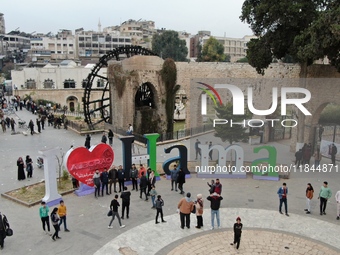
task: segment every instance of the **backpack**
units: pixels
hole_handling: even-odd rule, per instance
[[[191,213],[196,214],[196,205],[194,205],[192,210]]]

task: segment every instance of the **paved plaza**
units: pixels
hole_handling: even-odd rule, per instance
[[[179,216],[176,212],[178,202],[183,196],[174,191],[170,191],[170,181],[162,177],[156,184],[156,190],[164,199],[164,219],[168,222],[155,225],[155,211],[151,209],[151,201],[146,202],[139,198],[139,192],[132,191],[129,219],[124,219],[125,228],[120,229],[117,221],[113,221],[113,229],[107,229],[110,219],[106,216],[113,194],[95,199],[93,195],[79,197],[72,193],[63,197],[68,210],[67,221],[70,232],[64,232],[62,225],[60,235],[62,239],[53,242],[50,237],[43,232],[38,211],[39,205],[28,208],[1,197],[0,202],[0,211],[6,214],[14,231],[14,236],[6,238],[3,254],[127,254],[154,255],[173,254],[236,254],[234,248],[229,244],[233,239],[232,227],[237,216],[241,217],[244,226],[239,254],[340,254],[339,234],[340,230],[340,221],[336,220],[336,207],[334,195],[340,189],[339,174],[334,171],[326,173],[308,172],[292,172],[288,180],[272,181],[253,180],[250,175],[245,179],[222,179],[223,191],[220,213],[221,217],[221,229],[210,230],[210,205],[205,198],[204,223],[204,228],[200,230],[194,228],[197,218],[191,214],[191,228],[182,230],[180,226]],[[0,188],[1,193],[41,181],[44,177],[42,169],[34,168],[33,178],[18,182],[16,160],[29,154],[35,162],[39,150],[60,147],[64,153],[72,146],[76,147],[84,145],[85,137],[77,134],[70,130],[56,129],[47,126],[41,134],[25,136],[21,134],[11,135],[9,131],[0,134],[1,147]],[[184,190],[191,193],[193,197],[200,193],[206,198],[208,193],[207,179],[199,179],[193,173],[184,186]],[[319,216],[317,196],[323,181],[328,181],[333,194],[326,208],[327,215]],[[289,189],[288,200],[288,209],[290,217],[278,213],[278,197],[276,193],[282,182],[286,182]],[[294,155],[289,150],[289,143],[269,143],[278,149],[278,164],[291,164]],[[308,182],[313,184],[315,192],[312,202],[312,214],[306,215],[304,211],[305,205],[305,189]],[[114,137],[115,166],[122,163],[122,150],[120,141]],[[242,144],[247,162],[266,155],[253,154],[253,146]],[[163,145],[157,147],[158,163],[178,153],[174,150],[170,155],[164,153],[164,149],[170,145]],[[36,116],[24,110],[17,112],[16,116],[28,122],[31,118],[35,120]],[[196,138],[179,142],[188,146],[190,158],[194,159],[193,144]],[[212,140],[214,144],[220,142],[211,133],[199,138],[203,142]],[[101,134],[92,135],[91,145],[101,142]],[[146,149],[139,146],[139,154],[146,153]],[[321,163],[329,163],[330,159],[324,158]]]

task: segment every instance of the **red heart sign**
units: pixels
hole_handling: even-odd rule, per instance
[[[109,169],[114,161],[114,152],[110,146],[106,144],[102,143],[97,145],[89,150],[83,147],[79,147],[71,151],[68,155],[66,159],[66,166],[70,174],[79,181],[89,186],[94,186],[93,181],[93,175],[97,169],[101,172],[105,169]]]

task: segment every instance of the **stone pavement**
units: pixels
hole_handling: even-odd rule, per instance
[[[91,195],[82,198],[72,194],[63,197],[68,210],[67,223],[71,232],[65,233],[62,228],[60,235],[62,239],[54,242],[43,232],[38,212],[39,206],[28,208],[0,197],[0,211],[8,216],[14,235],[5,239],[5,248],[1,254],[90,254],[136,254],[168,254],[182,243],[195,246],[198,237],[202,235],[215,240],[214,234],[225,233],[226,252],[222,251],[223,255],[233,252],[229,244],[232,238],[231,229],[236,217],[240,216],[245,227],[240,252],[253,252],[257,249],[264,249],[260,242],[256,245],[251,231],[256,231],[257,237],[264,239],[272,236],[270,246],[280,245],[274,234],[285,234],[288,238],[301,238],[300,246],[292,242],[287,244],[289,249],[280,249],[281,253],[298,254],[293,252],[301,247],[301,251],[310,247],[321,249],[319,254],[330,254],[329,248],[340,249],[336,238],[339,232],[339,221],[335,220],[336,205],[333,196],[327,206],[327,215],[322,216],[318,215],[318,202],[316,198],[323,181],[327,180],[334,194],[340,189],[339,174],[334,172],[323,173],[301,172],[291,173],[291,179],[276,182],[255,180],[250,178],[237,180],[231,179],[223,179],[223,200],[221,206],[222,229],[209,232],[210,220],[209,205],[206,200],[204,217],[205,223],[204,230],[191,229],[182,231],[179,227],[179,218],[175,211],[181,195],[170,191],[170,181],[163,179],[156,184],[157,192],[162,195],[165,205],[163,210],[167,223],[154,225],[155,210],[150,209],[151,203],[139,199],[139,193],[133,191],[131,199],[130,219],[123,221],[127,228],[119,229],[117,221],[113,223],[114,229],[107,229],[110,218],[106,216],[113,194],[96,199]],[[35,168],[32,179],[18,182],[16,159],[30,154],[34,162],[39,150],[60,146],[65,153],[71,145],[83,146],[85,138],[68,130],[46,127],[41,134],[31,136],[11,135],[9,131],[0,135],[0,193],[38,182],[44,178],[42,169]],[[288,203],[290,218],[278,214],[278,200],[276,192],[283,181],[287,182],[289,188]],[[193,174],[184,186],[185,191],[190,191],[193,196],[202,192],[204,198],[208,195],[207,180],[198,178]],[[316,192],[312,204],[312,215],[306,215],[303,210],[305,206],[305,189],[308,182],[312,183]],[[278,149],[278,163],[290,163],[293,157],[287,145],[278,143],[270,143]],[[122,162],[121,142],[115,137],[114,145],[116,166]],[[242,144],[247,162],[264,155],[254,155],[252,146]],[[164,149],[170,145],[164,145],[157,148],[159,162],[177,154],[176,150],[170,155],[164,154]],[[36,116],[24,110],[16,114],[27,122],[31,119],[35,120]],[[179,142],[188,146],[190,158],[194,158],[193,146],[195,139]],[[198,138],[203,142],[212,140],[214,144],[220,142],[210,134]],[[92,135],[92,144],[100,142],[101,134]],[[140,147],[140,153],[147,153],[145,148]],[[197,222],[192,214],[192,227]],[[328,159],[323,159],[321,163],[328,163]],[[307,254],[315,254],[306,250]],[[309,244],[312,240],[314,245]]]
[[[96,252],[95,255],[110,254],[141,254],[150,255],[155,254],[160,255],[167,254],[171,255],[188,254],[207,254],[212,251],[216,254],[235,254],[234,249],[229,245],[233,240],[233,235],[232,228],[237,216],[241,217],[244,228],[241,240],[240,254],[340,254],[340,246],[338,234],[340,230],[340,226],[319,220],[293,214],[289,217],[282,215],[275,211],[256,209],[234,208],[224,208],[220,209],[221,225],[221,229],[214,230],[210,230],[210,209],[204,209],[204,230],[194,228],[196,222],[196,218],[193,214],[191,217],[191,228],[182,230],[179,226],[179,215],[173,214],[164,218],[168,222],[155,225],[154,221],[148,222],[131,229],[117,237]],[[126,250],[130,252],[122,253],[118,251]]]

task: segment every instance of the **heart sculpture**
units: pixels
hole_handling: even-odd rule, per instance
[[[114,152],[112,148],[106,144],[102,143],[97,145],[89,150],[84,147],[79,147],[67,153],[66,157],[66,167],[71,175],[76,179],[81,182],[89,186],[94,186],[92,177],[97,169],[101,172],[105,169],[110,169],[111,166],[114,160]]]

